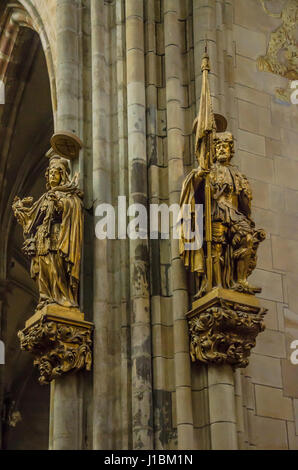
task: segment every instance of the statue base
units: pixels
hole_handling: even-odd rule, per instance
[[[254,295],[241,293],[229,289],[215,288],[192,304],[192,310],[187,313],[187,317],[190,336],[190,354],[193,362],[197,362],[215,364],[229,364],[235,367],[246,367],[249,363],[248,359],[251,350],[255,345],[257,335],[265,329],[264,320],[266,309],[261,308],[259,301]]]
[[[21,349],[29,352],[33,354],[35,358],[34,363],[39,369],[40,375],[39,382],[42,384],[48,384],[54,379],[70,372],[75,372],[82,369],[91,370],[92,358],[92,336],[93,324],[84,320],[84,315],[79,309],[62,307],[54,304],[50,304],[38,311],[26,322],[24,330],[18,332],[18,336],[21,344]]]

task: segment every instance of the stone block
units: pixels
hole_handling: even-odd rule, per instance
[[[298,450],[298,438],[297,431],[295,434],[295,424],[291,422],[287,422],[288,437],[289,445],[289,450]]]
[[[272,270],[272,253],[271,240],[268,236],[260,245],[258,249],[257,255],[258,255],[257,261],[257,265],[259,269],[268,270]]]
[[[266,156],[271,158],[274,156],[280,156],[281,154],[281,142],[276,137],[274,138],[266,137],[265,141],[266,143]]]
[[[283,396],[283,392],[281,389],[265,386],[257,385],[255,386],[256,402],[256,411],[259,416],[271,417],[272,418],[287,420],[293,420],[293,407],[292,400]]]
[[[254,352],[258,354],[269,356],[277,358],[286,358],[286,347],[284,334],[280,332],[267,329],[259,336],[255,347]]]
[[[247,376],[243,377],[243,393],[244,405],[246,406],[247,410],[255,410],[255,400],[254,385],[252,382],[251,378]],[[244,373],[247,374],[251,373],[249,368],[246,368]]]
[[[209,387],[209,399],[210,419],[210,423],[227,422],[236,423],[236,414],[234,396],[234,386],[227,384],[220,384]]]
[[[286,211],[292,214],[297,214],[298,200],[298,191],[291,190],[289,189],[290,190],[285,190],[285,203]]]
[[[127,2],[126,3],[126,18],[133,17],[138,17],[143,18],[143,2],[139,0],[131,0]]]
[[[190,361],[189,353],[188,351],[186,352],[180,352],[175,354],[175,371],[176,383],[176,387],[191,387]]]
[[[281,147],[282,155],[288,158],[293,159],[297,161],[298,159],[297,145],[298,139],[298,133],[294,131],[287,129],[282,128],[281,131]]]
[[[236,45],[236,53],[240,55],[248,57],[255,60],[261,55],[265,55],[267,47],[267,39],[265,34],[261,32],[257,32],[250,29],[245,28],[238,25],[234,25],[234,34]]]
[[[127,51],[134,49],[139,49],[143,51],[144,47],[144,25],[142,17],[132,16],[127,20],[126,27],[126,47]]]
[[[286,422],[283,420],[257,416],[250,414],[249,417],[249,427],[252,441],[256,446],[257,450],[284,450],[288,449],[287,430],[286,426]]]
[[[298,399],[293,399],[294,411],[295,427],[295,433],[297,436],[298,438]]]
[[[239,55],[236,56],[236,61],[235,80],[236,84],[244,86],[262,91],[267,91],[263,86],[263,78],[261,74],[257,69],[256,65],[256,61]]]
[[[283,302],[283,298],[282,279],[281,275],[276,273],[259,269],[256,269],[249,278],[251,283],[261,287],[262,287],[262,293],[258,295],[261,298],[281,302]]]
[[[152,363],[153,361],[153,383],[154,389],[158,389],[162,390],[173,391],[175,387],[174,383],[174,363],[173,359],[169,359],[161,357],[154,357]]]
[[[270,188],[269,184],[264,182],[264,181],[252,179],[250,177],[249,181],[251,186],[253,197],[252,202],[252,206],[264,209],[269,209],[270,207]],[[242,152],[241,151],[241,155],[245,158],[246,153]],[[246,158],[249,158],[249,154],[248,157]]]
[[[298,180],[297,176],[298,172],[298,161],[284,158],[276,157],[274,159],[275,172],[276,184],[281,185],[289,189],[298,190]]]
[[[294,273],[287,273],[286,278],[286,285],[285,287],[287,292],[288,300],[287,298],[289,309],[292,311],[296,314],[298,314],[298,298],[297,293],[298,279],[298,275]],[[298,335],[297,333],[297,337],[298,339]]]
[[[271,301],[263,299],[261,299],[261,305],[262,307],[267,309],[268,310],[265,317],[265,322],[266,328],[273,330],[279,330],[277,306],[276,302]]]
[[[285,209],[285,190],[281,186],[271,185],[270,186],[270,209],[276,212],[283,213],[284,213]]]
[[[168,358],[173,358],[173,328],[163,325],[154,325],[152,328],[152,344],[153,356],[160,356]]]
[[[259,91],[260,90],[255,89],[239,84],[235,84],[235,94],[238,99],[247,102],[260,106],[264,107],[269,108],[270,105],[271,97],[268,93]]]
[[[209,398],[208,391],[209,390],[205,389],[200,391],[192,391],[193,412],[194,426],[197,427],[201,427],[205,426],[209,424]]]
[[[198,450],[208,450],[211,448],[210,433],[210,429],[209,425],[201,428],[194,428],[194,448]]]
[[[268,236],[273,234],[278,235],[279,233],[279,226],[280,228],[279,219],[279,214],[270,210],[266,210],[254,207],[253,208],[252,213],[252,217],[255,222],[257,227],[260,227],[264,229],[268,238]]]
[[[238,107],[239,125],[240,129],[248,131],[254,133],[259,133],[259,119],[258,110],[261,108],[257,108],[256,105],[245,101],[238,100]]]
[[[261,355],[252,353],[249,366],[247,368],[246,373],[249,374],[253,383],[265,385],[273,387],[278,387],[282,388],[282,377],[281,364],[280,359]]]
[[[145,68],[144,54],[142,50],[134,49],[133,49],[127,52],[127,83],[134,82],[144,82],[145,72],[144,70]]]
[[[291,240],[287,238],[278,237],[273,235],[272,238],[273,265],[274,269],[292,272],[298,274],[298,240]]]
[[[227,422],[222,423],[218,422],[213,424],[210,426],[211,440],[211,446],[212,450],[237,450],[238,447],[237,442],[237,433],[236,424],[232,423],[225,423]]]
[[[235,24],[240,25],[253,31],[257,31],[270,32],[276,29],[280,24],[280,19],[276,19],[271,17],[266,14],[262,8],[261,3],[257,0],[250,0],[249,2],[246,0],[238,0],[235,4],[234,16],[234,20]],[[281,10],[277,10],[278,13]]]
[[[186,424],[193,424],[193,414],[192,407],[191,392],[190,388],[181,386],[176,388],[176,396],[177,402],[179,405],[177,408],[177,424],[185,425]]]
[[[252,154],[256,155],[266,156],[265,142],[265,138],[262,136],[245,131],[239,129],[238,134],[238,141],[239,149]]]
[[[188,352],[189,350],[189,343],[188,328],[187,323],[185,319],[175,320],[174,333],[174,337],[175,351],[178,352]]]
[[[203,364],[197,365],[199,364],[193,363],[191,365],[192,389],[195,391],[199,391],[207,387],[208,383],[207,370],[207,366]]]
[[[292,364],[289,359],[283,359],[282,362],[283,387],[283,388],[285,396],[296,398],[298,399],[298,382],[297,365]],[[291,351],[293,350],[289,350],[289,354]],[[288,349],[289,349],[289,345],[288,344]]]

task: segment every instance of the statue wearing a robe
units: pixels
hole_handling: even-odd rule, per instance
[[[46,172],[47,191],[39,200],[32,204],[32,198],[21,199],[16,197],[13,204],[13,210],[18,222],[22,225],[25,239],[23,250],[31,259],[31,277],[37,281],[39,289],[39,297],[38,310],[49,304],[56,304],[67,308],[71,307],[78,308],[78,292],[83,229],[82,194],[78,187],[76,177],[70,181],[68,161],[54,154],[50,159],[49,167]]]

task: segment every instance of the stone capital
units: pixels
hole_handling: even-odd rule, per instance
[[[67,309],[56,305],[48,305],[41,310],[36,312],[26,323],[25,328],[18,333],[21,345],[21,349],[32,353],[34,357],[34,365],[39,368],[40,375],[39,382],[42,384],[50,383],[53,379],[57,378],[67,373],[74,372],[84,369],[90,371],[92,362],[92,336],[93,324],[84,320],[84,314],[77,309],[71,308]]]
[[[190,336],[190,353],[192,361],[213,364],[229,364],[235,367],[246,367],[249,363],[248,359],[251,349],[255,346],[257,335],[265,329],[263,318],[266,312],[260,305],[258,299],[253,295],[240,293],[229,289],[216,288],[200,299],[193,303],[192,310],[187,313],[187,317]]]

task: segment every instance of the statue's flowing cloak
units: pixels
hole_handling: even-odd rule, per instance
[[[188,174],[183,183],[180,199],[180,210],[178,220],[178,225],[180,233],[179,244],[179,252],[180,256],[183,260],[185,266],[193,272],[204,273],[204,253],[203,248],[195,250],[185,250],[185,244],[193,242],[193,237],[190,233],[195,226],[195,219],[196,215],[195,210],[195,200],[194,179],[198,170],[194,169]],[[184,205],[189,205],[190,210],[183,210]]]
[[[69,276],[79,281],[81,250],[83,234],[82,194],[75,184],[72,182],[63,186],[58,186],[51,190],[50,193],[55,192],[57,198],[62,208],[62,221],[60,225],[57,243],[57,252],[66,260]],[[41,196],[39,200],[34,203],[31,208],[23,207],[21,215],[23,222],[24,234],[34,238],[38,226],[43,223],[48,214],[44,215],[43,207],[47,204],[49,212],[51,209],[51,205],[49,201],[49,192]],[[45,233],[46,237],[50,233]]]

